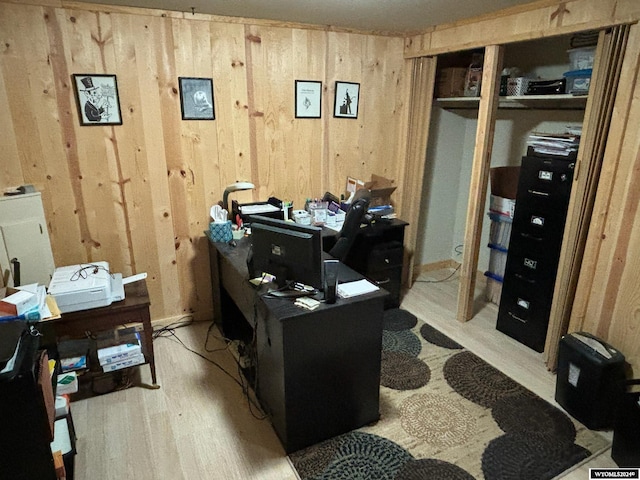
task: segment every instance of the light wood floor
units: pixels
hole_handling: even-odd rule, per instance
[[[258,412],[251,410],[240,386],[213,364],[186,349],[174,339],[159,338],[154,343],[160,390],[152,390],[136,387],[72,403],[71,407],[78,439],[75,472],[76,480],[128,479],[145,480],[250,479],[279,480],[298,479],[268,421],[255,418]],[[547,371],[540,355],[494,329],[498,306],[484,302],[479,288],[477,298],[476,317],[465,324],[455,321],[457,274],[449,280],[439,283],[417,283],[404,297],[402,306],[429,323],[548,401],[554,403],[555,376]],[[204,348],[209,322],[199,322],[190,326],[177,329],[176,334],[187,346],[214,361],[238,378],[234,361],[229,351],[205,352]],[[588,479],[588,467],[616,467],[608,451],[562,478],[570,480]],[[447,277],[451,269],[421,275],[420,280],[438,280]],[[208,349],[222,348],[225,344],[212,336],[218,334],[215,329],[209,339]],[[142,366],[142,380],[149,382],[148,366]]]

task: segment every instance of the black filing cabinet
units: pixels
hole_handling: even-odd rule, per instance
[[[391,220],[379,220],[361,228],[352,247],[344,260],[344,263],[376,284],[380,287],[385,289],[389,294],[384,304],[385,309],[399,307],[401,298],[402,274],[404,250],[403,246],[404,238],[404,230],[408,223],[398,219]]]
[[[574,170],[574,161],[561,158],[530,155],[523,157],[516,198],[516,203],[497,323],[497,329],[539,352],[544,349],[550,312]]]

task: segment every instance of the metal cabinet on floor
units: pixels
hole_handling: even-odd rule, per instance
[[[558,157],[530,155],[523,157],[516,199],[516,203],[497,324],[497,329],[539,352],[543,352],[545,342],[557,270],[574,170],[574,161]]]

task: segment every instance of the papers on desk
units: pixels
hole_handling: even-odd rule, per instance
[[[241,205],[238,207],[241,213],[244,215],[260,214],[269,213],[280,211],[279,207],[266,203],[262,204],[257,204]]]
[[[374,292],[380,289],[379,287],[364,279],[361,280],[338,284],[337,289],[337,294],[342,298],[348,298]]]

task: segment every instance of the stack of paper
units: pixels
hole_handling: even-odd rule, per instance
[[[133,329],[126,329],[119,331],[98,339],[98,360],[104,372],[109,372],[137,365],[143,364],[145,360],[141,347],[140,338],[140,334]]]
[[[529,135],[527,143],[535,152],[541,154],[567,157],[573,153],[578,151],[580,140],[580,136],[572,133],[557,134],[534,133]]]
[[[373,292],[379,290],[379,287],[373,284],[365,279],[344,283],[340,283],[337,287],[337,294],[342,298],[348,298]]]

